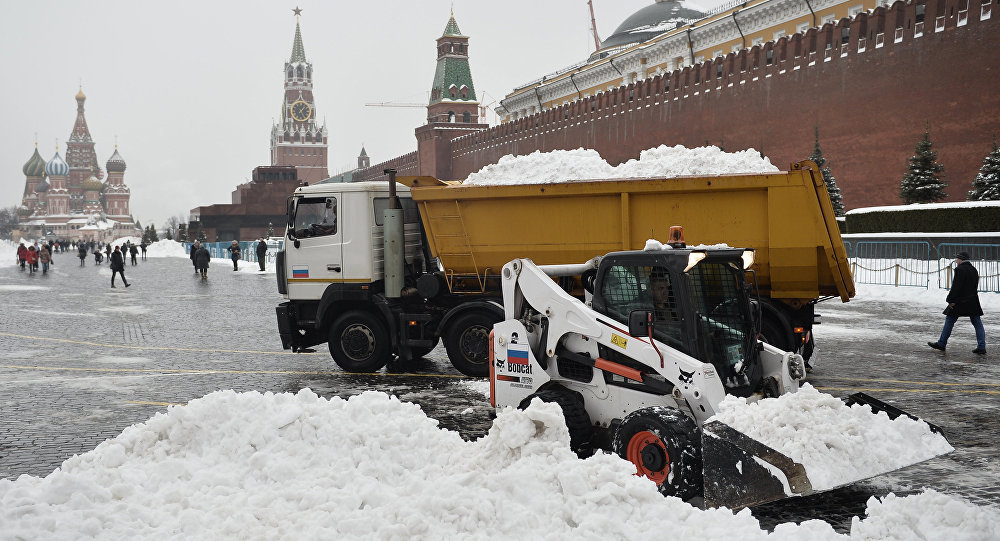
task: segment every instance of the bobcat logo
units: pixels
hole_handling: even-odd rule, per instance
[[[497,368],[503,368],[505,362],[504,359],[496,359],[495,363]]]
[[[679,369],[679,379],[681,382],[690,384],[693,380],[693,376],[696,371],[687,372]]]

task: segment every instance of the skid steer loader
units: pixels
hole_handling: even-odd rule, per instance
[[[655,481],[661,493],[687,499],[703,496],[705,506],[739,508],[814,492],[803,466],[781,453],[716,420],[709,421],[727,394],[754,400],[796,392],[806,373],[802,357],[758,341],[760,317],[747,271],[753,262],[753,251],[722,246],[687,248],[680,240],[662,249],[611,253],[582,265],[536,266],[528,259],[516,259],[503,266],[501,277],[506,320],[495,324],[491,339],[490,394],[493,407],[526,407],[535,398],[560,405],[569,429],[571,448],[582,456],[599,449],[615,453],[636,465],[637,473]],[[554,276],[583,276],[587,291],[584,302],[568,293]],[[860,392],[846,399],[848,404],[862,402],[893,417],[907,414]]]

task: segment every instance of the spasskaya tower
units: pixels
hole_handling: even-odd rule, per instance
[[[298,20],[302,10],[295,7],[296,26],[292,53],[284,68],[284,95],[281,110],[280,121],[273,125],[271,136],[271,166],[295,166],[298,172],[298,179],[311,184],[329,177],[327,164],[328,132],[325,123],[321,126],[317,123],[317,113],[313,93],[313,67],[306,59]]]

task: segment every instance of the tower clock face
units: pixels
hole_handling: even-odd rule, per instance
[[[293,118],[298,121],[304,121],[311,117],[311,107],[305,101],[299,100],[291,104],[291,113]]]

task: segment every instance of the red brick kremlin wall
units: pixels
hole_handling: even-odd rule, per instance
[[[637,157],[640,151],[660,144],[694,146],[722,144],[728,152],[755,147],[777,166],[785,170],[789,163],[805,159],[813,152],[815,127],[819,127],[820,145],[841,188],[847,208],[899,203],[898,188],[917,143],[927,126],[949,182],[949,201],[963,200],[1000,127],[1000,13],[996,0],[926,0],[923,25],[917,25],[916,5],[902,2],[800,34],[614,90],[451,141],[452,178],[463,178],[507,154],[523,155],[538,150],[594,148],[613,165]],[[417,156],[411,154],[390,160],[402,170],[416,167]],[[370,177],[381,175],[383,163],[364,171]]]

